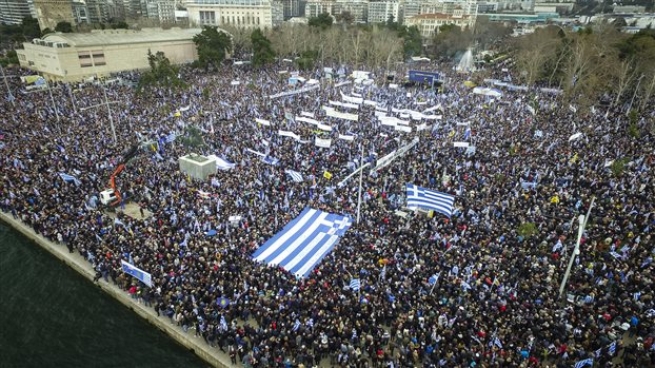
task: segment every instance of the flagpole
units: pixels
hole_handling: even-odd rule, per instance
[[[360,159],[360,166],[362,169],[360,170],[359,185],[358,195],[357,212],[357,223],[359,226],[360,220],[361,201],[362,195],[362,191],[363,171],[363,158],[364,148],[363,144],[361,148]]]

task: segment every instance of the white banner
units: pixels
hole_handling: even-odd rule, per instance
[[[278,133],[279,136],[288,137],[292,138],[298,141],[300,141],[300,136],[299,136],[292,132],[288,131],[279,130]]]
[[[344,140],[349,141],[353,141],[355,137],[356,136],[350,135],[342,135],[340,133],[338,138]]]
[[[282,92],[274,95],[270,95],[269,98],[272,99],[300,94],[308,92],[319,89],[320,88],[320,84],[313,84],[299,89],[288,91]]]
[[[377,118],[383,117],[387,117],[387,113],[385,112],[379,111],[375,111],[374,113],[375,117],[379,117]]]
[[[263,119],[256,118],[255,121],[259,124],[267,126],[271,126],[271,125],[270,121]]]
[[[359,105],[347,103],[338,102],[338,101],[329,100],[329,104],[335,106],[352,109],[358,110],[359,109]]]
[[[423,123],[417,126],[416,127],[417,131],[421,131],[426,130],[431,128],[431,126],[426,123]]]
[[[303,111],[302,110],[300,115],[303,116],[311,118],[314,118],[315,117],[314,113],[307,112]]]
[[[316,125],[320,124],[317,120],[301,116],[296,116],[295,120],[298,122],[304,122],[312,125]]]
[[[358,104],[362,104],[363,103],[363,99],[361,98],[352,97],[345,95],[341,92],[342,100],[348,103]]]
[[[410,133],[412,130],[411,131],[411,127],[408,126],[396,125],[395,128],[396,131],[401,131],[406,133]]]
[[[454,147],[461,148],[465,148],[469,147],[469,143],[467,142],[454,142]]]
[[[330,132],[332,131],[332,127],[328,125],[320,123],[318,125],[317,123],[317,128],[324,131]]]
[[[345,81],[338,83],[333,86],[336,88],[347,85],[352,84],[352,81]]]
[[[149,287],[152,287],[152,279],[151,274],[146,272],[135,266],[121,259],[121,264],[123,272],[132,276],[142,282]]]
[[[364,99],[363,104],[375,107],[377,107],[377,103],[375,101],[369,100],[365,100]]]
[[[323,139],[316,137],[315,140],[315,145],[318,147],[326,148],[330,148],[331,146],[331,139]]]
[[[324,107],[325,112],[326,110],[326,115],[330,117],[333,117],[348,120],[354,121],[358,121],[358,114],[342,113],[330,108],[325,108],[325,105]]]

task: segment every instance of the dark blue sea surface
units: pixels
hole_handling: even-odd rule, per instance
[[[128,368],[209,367],[202,360],[151,325],[35,244],[0,221],[0,368],[72,368],[76,367],[93,368]]]

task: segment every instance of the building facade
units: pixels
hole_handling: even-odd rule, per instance
[[[368,2],[363,0],[337,0],[335,6],[333,7],[331,15],[336,16],[344,12],[350,13],[353,17],[354,22],[359,23],[366,23],[368,18]]]
[[[158,29],[128,30],[115,30],[93,31],[89,33],[55,33],[47,34],[43,38],[23,43],[24,49],[17,51],[21,67],[32,70],[39,73],[49,80],[76,81],[95,75],[101,76],[117,72],[149,68],[147,56],[149,50],[153,53],[162,51],[173,64],[190,63],[197,59],[197,50],[192,38],[202,31],[198,29],[183,29],[175,28],[166,30]]]
[[[438,28],[443,25],[452,24],[462,28],[468,27],[472,29],[475,24],[475,17],[470,15],[464,15],[462,10],[461,9],[455,10],[453,15],[436,13],[438,14],[422,14],[408,19],[407,24],[409,26],[417,26],[423,38],[431,38],[438,32]]]
[[[304,13],[307,18],[317,17],[319,15],[324,13],[333,14],[333,9],[337,2],[330,0],[310,0],[305,3]]]
[[[20,24],[25,17],[31,17],[36,18],[36,14],[32,0],[0,0],[0,22],[7,24]]]
[[[271,1],[267,0],[190,0],[186,5],[190,23],[199,26],[217,26],[230,25],[241,28],[272,28],[273,24],[273,13]]]
[[[47,28],[54,30],[59,22],[67,22],[74,26],[76,23],[76,18],[73,9],[73,3],[69,0],[34,0],[34,6],[36,14],[36,17],[42,30]]]
[[[396,1],[376,1],[368,3],[368,23],[380,23],[387,22],[391,16],[395,22],[402,22],[403,15],[402,17],[400,2]]]

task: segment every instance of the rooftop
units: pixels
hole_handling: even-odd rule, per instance
[[[95,30],[88,33],[51,33],[44,36],[42,41],[57,43],[65,43],[71,46],[83,47],[86,46],[98,46],[156,42],[177,41],[182,41],[189,40],[202,31],[200,28],[192,28],[186,29],[174,28],[166,30],[159,28],[149,28],[140,30],[127,30],[123,29],[117,30]]]
[[[425,19],[429,19],[427,20],[434,19],[465,19],[471,17],[468,15],[456,16],[445,14],[437,13],[433,13],[431,14],[422,14],[409,18],[412,19],[418,20]]]

